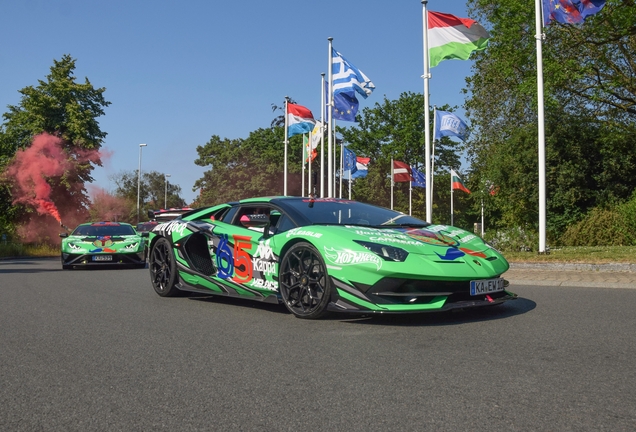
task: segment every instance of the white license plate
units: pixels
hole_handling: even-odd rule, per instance
[[[97,256],[93,256],[92,259],[94,261],[112,261],[112,256],[110,255],[95,255]]]
[[[504,290],[504,278],[495,278],[497,279],[480,280],[470,281],[470,295],[473,296],[487,294]]]

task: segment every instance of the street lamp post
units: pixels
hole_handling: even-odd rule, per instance
[[[137,224],[139,224],[140,218],[140,190],[141,170],[142,148],[143,147],[147,146],[147,144],[139,144],[139,155],[138,176],[138,186],[137,207]]]
[[[168,183],[167,178],[171,176],[170,174],[164,174],[165,182],[165,186],[164,203],[164,209],[167,209],[167,187]]]

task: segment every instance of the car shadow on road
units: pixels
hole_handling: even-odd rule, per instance
[[[283,304],[279,304],[269,303],[247,299],[232,297],[224,295],[219,295],[189,292],[182,292],[180,296],[186,297],[190,300],[214,303],[221,303],[221,302],[229,307],[235,307],[250,308],[291,315]]]
[[[470,309],[441,312],[395,314],[370,314],[332,313],[321,320],[328,321],[340,321],[344,323],[371,325],[410,326],[444,326],[496,320],[507,318],[526,313],[536,308],[536,303],[529,299],[518,297],[518,298],[499,305],[481,307]],[[283,304],[275,304],[225,296],[203,294],[187,292],[182,295],[190,300],[206,302],[221,303],[230,307],[251,308],[293,316]]]
[[[536,303],[529,299],[519,297],[515,300],[512,300],[502,304],[461,310],[457,310],[442,312],[437,312],[406,314],[376,314],[364,316],[352,319],[339,319],[342,321],[353,324],[395,326],[445,326],[495,320],[508,318],[526,313],[536,308]],[[338,319],[335,315],[332,319]]]
[[[34,267],[39,265],[44,260],[51,260],[55,258],[50,258],[36,258],[35,259],[19,258],[4,259],[0,260],[0,274],[4,273],[6,274],[35,273],[56,271],[46,268],[40,268]],[[56,258],[59,261],[59,258]]]

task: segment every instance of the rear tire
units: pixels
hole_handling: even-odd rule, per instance
[[[153,246],[150,255],[149,265],[151,282],[155,291],[159,296],[166,297],[170,297],[178,295],[180,291],[176,287],[176,283],[178,278],[176,264],[171,244],[166,238],[160,238]]]
[[[331,282],[328,275],[324,261],[318,251],[310,243],[300,242],[291,247],[284,256],[280,265],[279,282],[280,292],[286,306],[297,318],[315,319],[326,316],[332,290]]]

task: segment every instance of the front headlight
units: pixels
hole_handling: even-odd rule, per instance
[[[384,244],[380,244],[371,242],[364,241],[354,240],[355,243],[359,244],[382,258],[389,261],[394,261],[401,262],[405,261],[408,255],[408,252],[400,248],[395,247]]]

